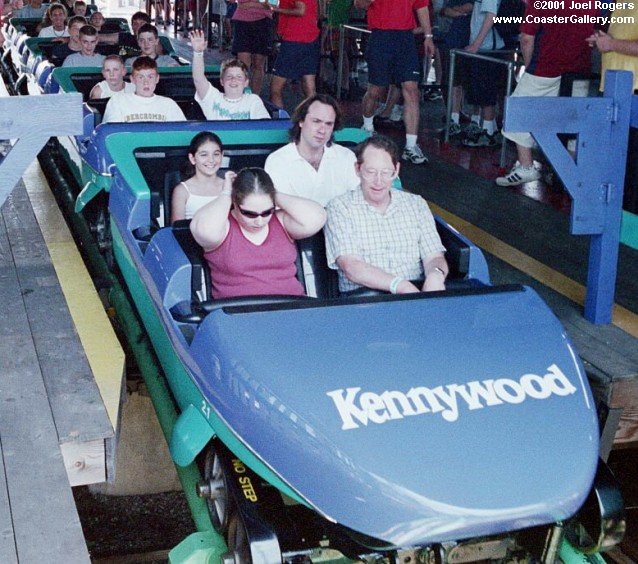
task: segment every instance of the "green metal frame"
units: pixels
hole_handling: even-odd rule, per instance
[[[40,47],[40,44],[46,44],[50,45],[53,39],[49,38],[31,37],[26,40],[26,46],[33,56],[38,56],[45,57]],[[177,56],[171,43],[169,38],[164,36],[160,36],[160,42],[165,54],[172,56]],[[177,67],[170,67],[170,69],[185,69],[187,73],[191,73],[191,67],[188,65]],[[75,67],[76,72],[81,69],[95,71],[95,68],[79,67]]]
[[[43,56],[42,50],[40,48],[40,44],[51,44],[52,42],[51,38],[31,37],[25,41],[26,47],[30,52],[34,56]]]
[[[150,199],[150,192],[143,176],[135,160],[134,152],[136,148],[157,146],[158,137],[156,132],[140,132],[130,133],[120,132],[109,136],[106,141],[107,149],[116,163],[119,171],[137,198],[144,199]],[[288,134],[286,130],[240,130],[236,131],[222,130],[216,131],[225,146],[250,144],[255,146],[279,143],[284,144],[288,142]],[[162,134],[161,141],[161,147],[188,146],[194,134],[193,131],[178,131]],[[360,129],[345,129],[335,133],[335,138],[337,142],[343,141],[360,142],[369,135]]]
[[[72,80],[73,75],[92,74],[101,74],[100,70],[95,67],[59,67],[53,70],[53,76],[63,92],[68,93],[77,91]],[[191,66],[182,66],[178,67],[160,67],[158,70],[160,77],[163,75],[176,75],[183,74],[190,77],[192,71]],[[204,72],[211,73],[219,73],[220,69],[220,65],[207,65]]]
[[[621,233],[621,243],[638,250],[638,216],[624,210],[622,214]]]
[[[25,32],[26,28],[24,23],[37,23],[42,21],[41,18],[27,18],[13,17],[9,19],[9,23],[16,31],[21,33]]]
[[[28,18],[12,17],[9,21],[10,25],[13,26],[16,31],[24,32],[26,28],[25,29],[24,23],[39,23],[43,20],[40,18]],[[127,20],[124,18],[105,18],[105,23],[110,23],[108,24],[117,23],[119,26],[121,31],[125,31],[130,32],[130,27]]]

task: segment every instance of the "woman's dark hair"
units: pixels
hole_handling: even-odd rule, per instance
[[[240,206],[248,195],[255,194],[263,194],[269,196],[272,200],[274,205],[275,188],[272,180],[268,174],[264,169],[255,167],[250,167],[241,169],[233,182],[232,193],[232,200],[235,205]]]
[[[189,155],[195,155],[202,145],[206,143],[211,142],[219,147],[219,148],[223,153],[223,145],[219,136],[212,132],[206,131],[202,131],[193,137],[189,145],[188,152]],[[190,178],[194,176],[196,171],[194,166],[189,159],[182,169],[184,178]]]
[[[355,154],[358,164],[361,165],[363,161],[363,155],[366,148],[370,146],[386,151],[390,156],[395,167],[399,161],[399,151],[398,147],[394,141],[388,137],[383,135],[375,135],[370,137],[369,137],[357,145],[353,150]]]
[[[295,143],[299,142],[301,134],[301,128],[300,123],[304,121],[308,113],[310,106],[315,102],[319,102],[323,104],[331,106],[335,112],[335,116],[334,131],[341,130],[343,118],[341,109],[337,101],[332,97],[326,94],[318,93],[303,100],[294,110],[291,119],[293,125],[289,131],[289,139]],[[332,145],[334,134],[326,145]]]

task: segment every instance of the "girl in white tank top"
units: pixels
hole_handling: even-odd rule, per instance
[[[216,199],[223,187],[224,180],[217,175],[222,162],[223,152],[222,142],[217,135],[211,132],[201,132],[192,139],[188,152],[188,158],[193,170],[192,176],[174,187],[171,199],[171,223],[181,219],[191,219],[196,212],[202,207]]]

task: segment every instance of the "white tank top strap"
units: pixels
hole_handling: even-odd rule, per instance
[[[183,185],[190,197],[191,196],[193,195],[190,191],[186,183],[186,182],[183,181],[179,183],[182,185]]]

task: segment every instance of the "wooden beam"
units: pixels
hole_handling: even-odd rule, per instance
[[[7,225],[7,233],[31,332],[34,342],[59,437],[59,443],[89,441],[113,437],[113,430],[69,311],[57,277],[24,186],[20,185],[5,204],[2,215],[12,219]],[[95,295],[95,288],[88,277],[85,282],[90,292]],[[76,291],[85,293],[87,288],[78,287]]]
[[[11,512],[12,528],[18,560],[22,562],[89,562],[89,556],[61,455],[54,423],[28,322],[23,293],[20,289],[3,219],[0,215],[0,294],[3,298],[0,302],[0,351],[0,437],[8,503]]]
[[[73,238],[39,165],[36,161],[27,170],[23,178],[27,192],[37,223],[33,228],[41,231],[74,325],[79,337],[113,429],[118,427],[120,416],[120,406],[125,396],[122,391],[125,384],[125,356],[98,294],[94,288],[93,283]]]
[[[17,556],[13,532],[13,528],[6,476],[4,466],[1,439],[0,441],[0,562],[7,564],[17,564]]]
[[[63,444],[60,447],[70,485],[76,486],[102,483],[107,480],[106,469],[106,462],[105,441],[101,440],[86,442],[71,442]]]
[[[18,140],[0,163],[0,207],[1,207],[29,164],[34,161],[38,153],[50,137],[60,135],[80,135],[83,131],[82,116],[83,112],[82,97],[80,93],[59,95],[12,97],[0,97],[0,140],[16,139]]]

